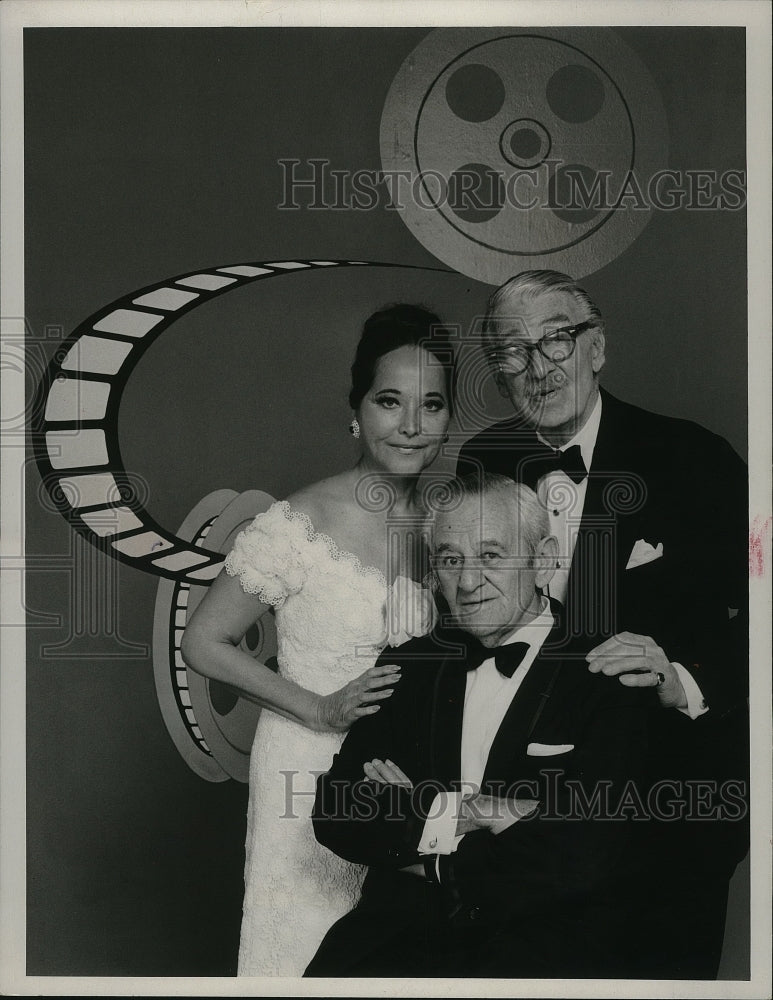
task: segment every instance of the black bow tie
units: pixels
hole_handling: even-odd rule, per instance
[[[587,475],[587,469],[583,460],[580,445],[573,445],[562,452],[546,447],[535,454],[524,466],[524,472],[532,482],[536,485],[540,478],[552,472],[563,471],[575,484],[579,484]]]
[[[494,658],[497,670],[506,677],[511,678],[517,668],[521,663],[530,647],[527,642],[515,642],[494,648],[489,648],[484,646],[475,639],[468,646],[465,666],[468,671],[476,669],[487,659]]]

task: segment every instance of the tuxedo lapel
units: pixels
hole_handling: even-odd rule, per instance
[[[623,463],[625,436],[625,429],[618,418],[615,400],[602,391],[602,406],[601,417],[588,476],[581,531],[590,525],[608,522],[610,514],[608,500],[605,494],[609,486],[621,472],[627,471],[621,467]]]
[[[440,666],[433,690],[428,746],[427,773],[447,787],[459,782],[461,773],[461,738],[466,685],[466,670],[458,655],[448,654]]]
[[[602,389],[602,413],[587,484],[583,513],[569,574],[566,599],[572,634],[582,630],[591,638],[616,632],[617,584],[625,566],[620,565],[620,554],[626,550],[626,536],[629,531],[629,519],[623,516],[626,509],[626,495],[631,497],[630,509],[636,509],[635,497],[641,485],[629,468],[626,449],[627,429],[617,401]]]
[[[492,744],[482,780],[483,792],[488,781],[507,780],[515,759],[523,756],[535,723],[542,706],[548,697],[561,662],[555,654],[551,655],[541,651],[527,672],[506,713]],[[554,630],[543,648],[547,647],[557,630]]]

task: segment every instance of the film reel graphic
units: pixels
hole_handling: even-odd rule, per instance
[[[183,315],[218,296],[256,281],[325,268],[372,267],[444,270],[378,262],[339,260],[293,260],[234,264],[180,275],[127,294],[90,316],[57,349],[37,389],[32,422],[34,455],[45,487],[55,507],[75,530],[109,557],[159,577],[153,631],[153,668],[158,700],[167,730],[186,764],[207,781],[248,780],[249,755],[260,709],[222,686],[188,670],[179,653],[185,624],[219,571],[237,533],[274,500],[261,491],[218,490],[200,500],[175,533],[159,525],[145,507],[145,496],[122,461],[118,438],[118,414],[122,393],[136,364],[153,342]],[[276,670],[276,636],[272,615],[266,614],[247,632],[240,647]]]
[[[189,670],[180,653],[182,635],[189,619],[206,593],[207,584],[194,585],[180,580],[161,579],[158,584],[153,627],[153,659],[156,693],[167,729],[181,756],[198,775],[210,781],[222,781],[231,778],[244,782],[248,780],[250,752],[260,712],[259,707],[238,696],[223,685]],[[236,535],[273,502],[273,497],[258,490],[238,494],[231,490],[217,490],[205,497],[188,513],[176,536],[225,554],[231,549]],[[277,642],[273,614],[267,613],[250,627],[240,643],[241,650],[273,669],[277,669]]]
[[[552,268],[580,277],[599,269],[623,252],[642,231],[651,213],[640,197],[653,175],[667,164],[667,119],[656,85],[639,59],[612,29],[440,29],[431,33],[411,54],[394,78],[381,119],[381,154],[384,171],[408,171],[411,191],[399,199],[398,210],[413,235],[439,259],[466,275],[496,286],[523,269]]]

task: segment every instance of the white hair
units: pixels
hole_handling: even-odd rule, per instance
[[[563,292],[572,296],[588,313],[588,320],[594,321],[604,332],[604,322],[601,312],[586,291],[568,275],[553,270],[532,270],[521,272],[510,279],[494,291],[488,300],[485,319],[483,325],[483,334],[489,342],[496,328],[492,317],[495,312],[505,312],[507,303],[516,298],[523,298],[528,301],[552,291]]]
[[[549,519],[546,509],[532,489],[504,475],[481,471],[470,473],[460,478],[449,480],[427,503],[427,526],[430,539],[437,514],[455,509],[466,499],[491,495],[503,496],[513,506],[516,522],[519,527],[519,535],[525,542],[529,555],[534,555],[541,540],[550,535]]]

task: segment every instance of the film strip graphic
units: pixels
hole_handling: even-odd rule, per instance
[[[117,429],[120,400],[133,368],[152,343],[181,316],[227,292],[269,278],[323,269],[361,266],[444,271],[448,269],[354,260],[287,260],[281,261],[234,264],[183,274],[128,294],[88,317],[58,348],[37,391],[32,421],[35,456],[44,483],[56,508],[84,538],[115,559],[154,575],[190,584],[208,585],[218,574],[225,555],[205,548],[202,539],[188,541],[161,527],[146,510],[136,483],[121,460]]]
[[[191,697],[187,666],[182,658],[181,649],[182,638],[188,617],[188,607],[191,590],[190,583],[175,581],[173,585],[173,591],[171,612],[166,619],[168,623],[169,661],[171,686],[180,718],[190,738],[199,751],[212,758],[212,753],[200,728]],[[206,522],[194,540],[197,544],[203,542],[211,526],[217,518],[213,517]]]

